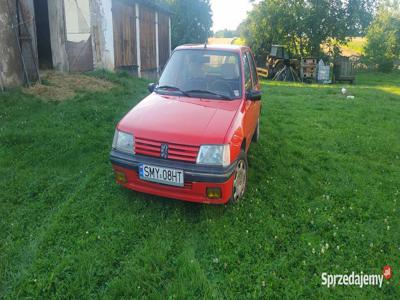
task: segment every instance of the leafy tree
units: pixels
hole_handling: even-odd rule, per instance
[[[399,5],[400,1],[394,1],[393,3],[389,2],[384,3],[379,9],[376,17],[367,32],[367,43],[365,47],[365,55],[366,61],[374,67],[376,67],[381,71],[387,72],[392,70],[396,59],[400,59],[400,14]]]
[[[326,44],[331,52],[337,52],[339,44],[346,43],[348,36],[361,35],[371,21],[375,5],[374,0],[263,0],[254,5],[253,10],[249,13],[244,25],[241,26],[241,31],[248,44],[255,50],[258,62],[263,63],[270,50],[271,44],[284,44],[292,54],[296,56],[319,56],[321,53],[321,45]]]
[[[233,30],[223,29],[225,30],[220,30],[216,32],[215,31],[214,37],[219,38],[232,38],[237,37],[238,34],[237,31]]]
[[[212,20],[212,13],[209,0],[168,0],[168,2],[174,15],[171,19],[172,33],[172,47],[174,48],[182,44],[193,43],[204,43],[211,34]]]

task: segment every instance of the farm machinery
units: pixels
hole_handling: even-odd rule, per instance
[[[317,68],[316,59],[311,59],[307,58],[303,59],[297,59],[291,58],[289,53],[285,47],[281,45],[272,45],[270,53],[267,58],[266,63],[266,68],[258,68],[259,75],[264,78],[281,81],[297,81],[295,82],[315,80],[316,76],[316,72]]]
[[[267,58],[266,63],[266,68],[258,68],[259,73],[262,77],[275,80],[288,81],[300,81],[298,73],[298,59],[291,59],[289,54],[285,47],[281,45],[272,45],[270,53]]]
[[[267,56],[265,68],[257,68],[258,75],[263,78],[281,81],[309,82],[326,83],[332,83],[331,70],[331,64],[325,64],[321,58],[318,63],[316,58],[310,57],[295,59],[291,57],[285,46],[279,45],[272,45],[269,55]],[[347,57],[339,56],[333,60],[333,82],[346,81],[353,83],[355,79],[355,73],[354,62]]]

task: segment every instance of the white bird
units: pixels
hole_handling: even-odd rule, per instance
[[[342,95],[346,95],[347,93],[347,89],[343,87],[341,90]]]

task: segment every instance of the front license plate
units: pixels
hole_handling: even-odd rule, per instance
[[[142,164],[139,167],[139,178],[143,180],[174,186],[183,187],[184,185],[184,174],[183,170],[172,169]]]

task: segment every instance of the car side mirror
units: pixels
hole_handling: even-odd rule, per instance
[[[262,97],[262,91],[258,90],[248,90],[246,93],[246,99],[252,101],[260,101]]]
[[[151,83],[148,85],[148,89],[150,93],[154,92],[155,89],[157,85],[156,83]]]

